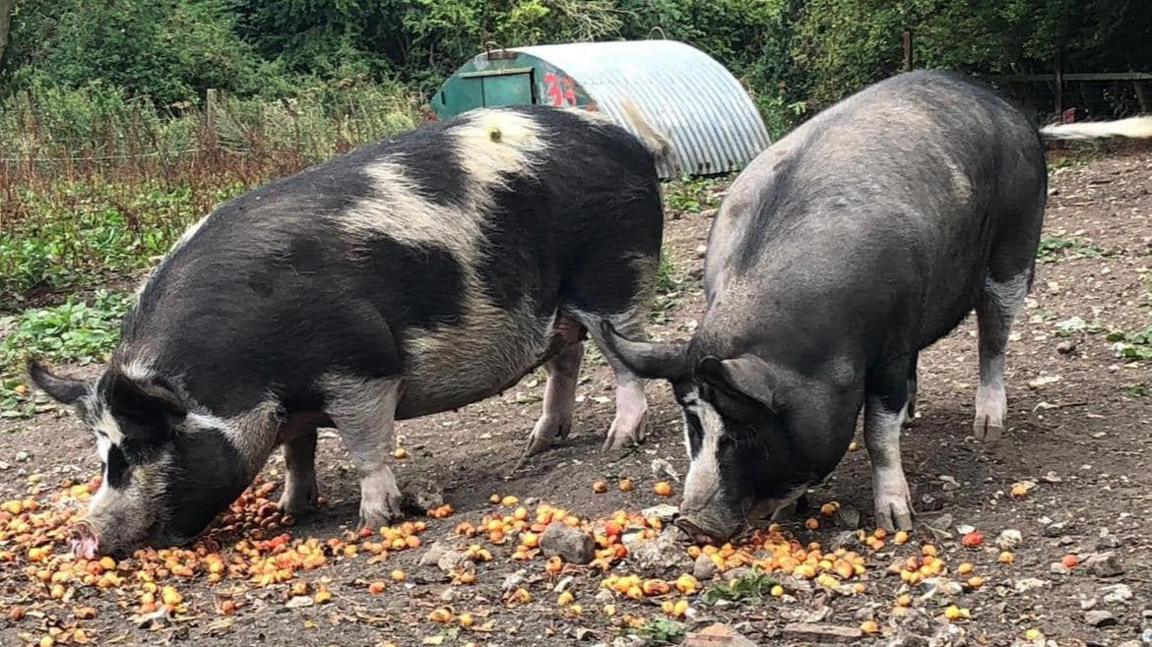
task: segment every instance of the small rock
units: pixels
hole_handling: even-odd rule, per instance
[[[953,525],[954,521],[952,514],[945,513],[933,521],[926,522],[926,526],[938,540],[951,538],[952,536],[948,529]]]
[[[313,606],[315,602],[311,596],[295,596],[288,600],[288,601],[285,605],[286,608],[293,609]]]
[[[1006,529],[1001,532],[996,541],[996,544],[1003,550],[1008,550],[1022,543],[1022,534],[1019,530],[1013,529]]]
[[[412,478],[404,482],[401,491],[401,508],[412,514],[421,514],[444,505],[443,489],[439,483],[433,480],[422,478]]]
[[[960,489],[960,483],[953,477],[949,475],[941,475],[938,477],[942,484],[941,489],[946,492]]]
[[[743,636],[727,625],[716,623],[698,632],[688,634],[683,644],[687,647],[757,647],[756,643]]]
[[[1050,564],[1050,573],[1058,575],[1068,575],[1072,570],[1061,562],[1054,562]]]
[[[1040,480],[1046,483],[1060,483],[1064,480],[1053,471],[1049,471],[1044,475],[1040,477]]]
[[[859,608],[854,614],[854,619],[859,622],[862,622],[875,619],[876,609],[870,605]]]
[[[1089,571],[1098,577],[1110,577],[1122,574],[1125,570],[1113,552],[1105,552],[1090,556],[1085,560],[1084,565]]]
[[[643,509],[641,513],[646,519],[654,518],[658,518],[663,522],[670,522],[678,513],[678,507],[667,504],[660,504],[655,506]]]
[[[856,529],[860,527],[861,516],[860,512],[853,506],[849,504],[842,504],[836,511],[833,517],[834,523],[839,527],[850,529]]]
[[[747,567],[736,567],[726,571],[722,574],[724,581],[731,583],[731,582],[744,579],[748,577],[752,574],[752,570]]]
[[[506,576],[502,583],[502,591],[509,591],[519,587],[527,578],[527,569],[521,569]]]
[[[557,594],[562,593],[566,590],[572,585],[575,580],[574,576],[569,575],[561,579],[552,590]]]
[[[698,245],[695,250],[695,258],[704,258],[708,248],[704,245]]]
[[[957,582],[944,578],[928,578],[920,583],[919,587],[923,590],[922,599],[928,599],[938,595],[949,597],[959,595],[963,592],[963,587]]]
[[[842,531],[834,535],[830,543],[833,550],[840,549],[852,550],[859,542],[856,533],[851,531]]]
[[[1093,610],[1085,613],[1084,618],[1086,623],[1094,627],[1104,627],[1116,625],[1118,621],[1112,613],[1102,610]]]
[[[976,530],[975,526],[968,524],[960,524],[956,526],[956,530],[959,534],[964,535],[977,531]]]
[[[687,566],[689,559],[679,542],[681,535],[680,531],[673,527],[667,527],[655,539],[643,540],[635,533],[624,536],[623,542],[629,553],[628,559],[638,570],[649,573],[660,574]],[[591,537],[584,535],[588,540],[588,559],[581,564],[591,560],[593,546]]]
[[[466,560],[465,555],[454,550],[448,550],[440,555],[436,563],[437,567],[442,571],[446,573],[450,573],[457,569],[462,562]]]
[[[1052,538],[1061,536],[1071,529],[1071,524],[1065,520],[1061,522],[1054,522],[1048,525],[1043,529],[1042,533],[1044,537]]]
[[[1093,609],[1097,606],[1098,602],[1096,598],[1088,598],[1080,601],[1079,605],[1082,610],[1087,611]]]
[[[1130,587],[1125,584],[1115,584],[1103,587],[1099,591],[1105,603],[1121,603],[1132,599],[1133,593]]]
[[[710,580],[716,575],[716,567],[714,563],[708,555],[702,554],[696,558],[693,567],[693,575],[697,580],[704,581]]]
[[[668,478],[678,483],[681,481],[679,474],[666,459],[658,458],[652,461],[650,468],[655,478],[660,479]]]
[[[1035,589],[1044,588],[1050,585],[1050,581],[1037,578],[1023,578],[1015,581],[1014,586],[1014,590],[1018,593],[1023,593]]]
[[[1078,343],[1076,340],[1065,340],[1056,345],[1056,349],[1058,353],[1065,355],[1070,354],[1076,350]]]
[[[418,566],[429,566],[436,565],[442,556],[451,549],[450,545],[442,541],[437,541],[430,545],[418,561]]]
[[[594,558],[594,540],[589,534],[561,523],[551,523],[540,537],[540,546],[545,556],[550,557],[558,555],[566,562],[581,565],[589,563]]]
[[[813,623],[794,623],[786,625],[783,629],[783,636],[819,642],[839,642],[850,643],[859,640],[864,636],[859,628]]]
[[[1098,538],[1096,544],[1096,550],[1104,550],[1117,549],[1121,547],[1121,544],[1119,540],[1115,535],[1109,534],[1105,534]]]
[[[615,594],[610,589],[602,588],[595,594],[594,599],[597,602],[601,604],[608,604],[614,602],[616,598]]]
[[[16,462],[25,462],[29,460],[30,456],[29,452],[21,450],[16,453],[15,458]]]

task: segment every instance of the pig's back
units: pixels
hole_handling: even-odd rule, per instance
[[[798,298],[819,301],[811,310],[847,309],[861,336],[879,334],[865,323],[870,316],[911,329],[918,346],[927,345],[955,326],[976,305],[993,242],[1014,226],[1044,192],[1045,174],[1042,145],[1034,127],[1016,110],[994,94],[951,75],[923,71],[894,78],[870,88],[825,111],[772,146],[753,162],[732,188],[738,209],[719,215],[712,236],[732,249],[713,271],[715,292],[732,276],[772,276],[769,287],[784,303]]]
[[[619,217],[631,201],[659,201],[653,158],[637,141],[615,126],[539,108],[479,112],[370,146],[267,185],[220,207],[174,247],[143,290],[137,311],[125,323],[125,345],[146,347],[195,382],[223,365],[238,375],[231,382],[254,385],[219,394],[219,416],[242,410],[270,383],[278,384],[290,408],[311,409],[317,405],[312,381],[333,367],[365,378],[401,373],[411,378],[407,395],[435,389],[459,405],[506,384],[538,361],[547,344],[547,329],[564,296],[563,277],[604,234],[616,236],[622,253],[652,237],[622,235],[630,228],[660,232],[660,212],[637,210],[632,223]],[[210,384],[192,385],[191,392],[215,392]]]

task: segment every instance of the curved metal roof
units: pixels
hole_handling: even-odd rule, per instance
[[[671,140],[680,172],[692,174],[711,174],[738,170],[770,144],[769,136],[757,108],[736,78],[722,65],[703,52],[681,42],[666,40],[648,40],[560,44],[522,47],[507,49],[539,58],[562,70],[584,89],[600,110],[630,130],[622,106],[623,98],[630,98],[641,110],[648,121]],[[665,162],[660,170],[661,177],[671,177],[675,172]]]

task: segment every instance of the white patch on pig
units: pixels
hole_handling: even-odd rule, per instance
[[[99,416],[93,422],[92,426],[98,437],[103,436],[113,445],[119,446],[123,443],[124,437],[123,432],[109,409],[105,406],[100,406]]]
[[[405,364],[403,394],[406,410],[416,415],[457,407],[488,396],[515,381],[540,361],[547,349],[553,317],[535,317],[530,303],[521,303],[506,311],[487,300],[476,270],[485,244],[484,228],[492,205],[492,191],[503,186],[511,175],[531,172],[533,154],[544,149],[540,126],[530,118],[510,111],[488,110],[475,113],[446,134],[455,141],[458,161],[469,177],[464,205],[439,204],[420,194],[420,188],[405,175],[406,160],[399,157],[376,162],[363,171],[373,180],[375,192],[340,216],[337,223],[351,242],[382,236],[413,247],[433,247],[447,250],[462,269],[462,316],[456,325],[406,330],[403,335]]]
[[[96,444],[98,454],[102,463],[105,467],[105,481],[107,477],[107,466],[112,445],[111,441],[107,436],[98,433],[96,436]]]
[[[210,429],[220,431],[227,440],[243,459],[248,477],[253,478],[263,466],[277,445],[281,421],[279,403],[269,398],[242,415],[226,419],[202,412],[190,413],[185,420],[184,431],[188,433]]]
[[[947,161],[946,165],[949,171],[949,175],[952,188],[952,193],[957,202],[964,203],[968,202],[972,198],[973,189],[971,181],[966,173],[952,161]]]
[[[481,110],[469,114],[461,124],[452,127],[447,134],[456,141],[457,160],[471,180],[470,195],[478,206],[485,204],[492,190],[506,185],[510,177],[532,174],[539,153],[545,150],[547,143],[542,137],[542,128],[533,118],[525,114],[504,110]]]
[[[146,383],[152,381],[156,375],[150,364],[138,356],[120,365],[121,372],[124,376],[133,381],[139,383]]]
[[[686,401],[685,408],[700,420],[703,433],[700,451],[691,461],[685,483],[684,506],[692,510],[705,510],[720,493],[720,471],[718,457],[720,439],[725,432],[722,416],[707,401],[700,399],[694,391],[694,402]]]

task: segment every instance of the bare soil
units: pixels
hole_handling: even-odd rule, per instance
[[[970,436],[977,371],[975,327],[971,319],[921,356],[919,415],[905,431],[903,456],[921,521],[910,544],[869,552],[864,593],[848,596],[798,590],[785,600],[770,598],[711,607],[693,598],[686,631],[722,621],[758,644],[808,645],[819,639],[783,633],[785,625],[806,619],[853,629],[872,616],[886,635],[859,642],[918,644],[917,635],[938,644],[1019,645],[1028,629],[1038,629],[1053,645],[1137,645],[1152,638],[1152,366],[1117,360],[1107,330],[1140,331],[1152,323],[1152,153],[1133,151],[1054,171],[1045,238],[1080,241],[1039,266],[1033,293],[1014,330],[1008,358],[1009,432],[997,446],[981,445]],[[624,625],[625,614],[648,620],[662,616],[658,602],[616,599],[617,615],[608,618],[596,597],[603,574],[577,568],[571,590],[584,613],[576,617],[559,607],[542,559],[512,562],[512,545],[490,546],[496,559],[479,565],[475,585],[452,585],[435,566],[416,566],[424,548],[396,554],[384,563],[369,565],[363,557],[344,559],[300,577],[328,583],[335,597],[328,605],[286,608],[287,584],[252,589],[242,582],[179,581],[190,611],[177,622],[145,630],[129,621],[134,600],[126,593],[79,590],[71,606],[39,599],[20,565],[0,563],[0,608],[18,604],[45,612],[15,621],[0,617],[0,645],[33,645],[80,601],[99,609],[96,618],[81,622],[100,644],[221,644],[377,645],[460,644],[517,645],[634,642],[625,636],[652,634]],[[457,512],[446,520],[429,519],[424,546],[440,538],[464,545],[452,530],[461,521],[477,522],[496,507],[488,502],[492,493],[546,501],[593,519],[671,501],[653,494],[652,460],[666,459],[683,475],[687,470],[680,419],[666,385],[652,383],[648,443],[621,455],[598,450],[613,413],[611,372],[594,354],[586,361],[571,439],[513,471],[541,404],[543,377],[530,376],[502,396],[449,413],[400,424],[400,442],[412,454],[398,469],[400,480],[432,479]],[[47,412],[29,420],[0,420],[0,500],[27,495],[33,474],[49,489],[87,480],[99,470],[91,437],[70,414]],[[701,308],[700,269],[711,213],[670,213],[665,243],[681,290],[661,298],[666,319],[650,327],[657,337],[686,338]],[[915,617],[930,619],[923,627],[891,613],[903,583],[884,566],[917,553],[920,541],[934,542],[950,567],[968,561],[987,582],[979,589],[922,599],[923,588],[913,590]],[[326,508],[293,528],[296,537],[335,537],[356,522],[358,492],[351,464],[334,434],[324,433],[318,459]],[[862,511],[864,527],[871,526],[870,472],[865,451],[850,452],[830,480],[809,495],[816,504],[834,500]],[[1070,553],[1085,557],[1105,551],[1114,553],[1124,573],[1104,577],[1083,566],[1058,574],[1050,566]],[[426,619],[431,610],[442,605],[492,622],[491,631],[450,631]],[[523,568],[533,602],[509,609],[500,601],[504,579]],[[1021,532],[1013,565],[999,564],[995,539],[1007,528]],[[827,525],[812,532],[798,524],[787,527],[800,541],[830,544],[842,529]],[[386,579],[394,568],[408,572],[409,581],[372,596],[366,582]],[[218,616],[212,601],[221,592],[236,593],[241,606],[235,617]],[[633,478],[637,489],[593,494],[592,481]],[[971,525],[987,536],[981,548],[962,547],[957,526]],[[970,610],[972,618],[947,627],[942,617],[948,602]],[[1117,583],[1131,588],[1131,599],[1106,602],[1100,589]],[[1111,626],[1093,627],[1085,620],[1090,605],[1115,617]],[[923,524],[950,514],[949,537],[937,537]],[[1087,328],[1061,337],[1059,324],[1078,316]],[[1011,486],[1027,480],[1037,484],[1025,497],[1011,497]],[[266,469],[272,480],[283,470],[279,456]],[[613,572],[633,572],[627,558]]]

